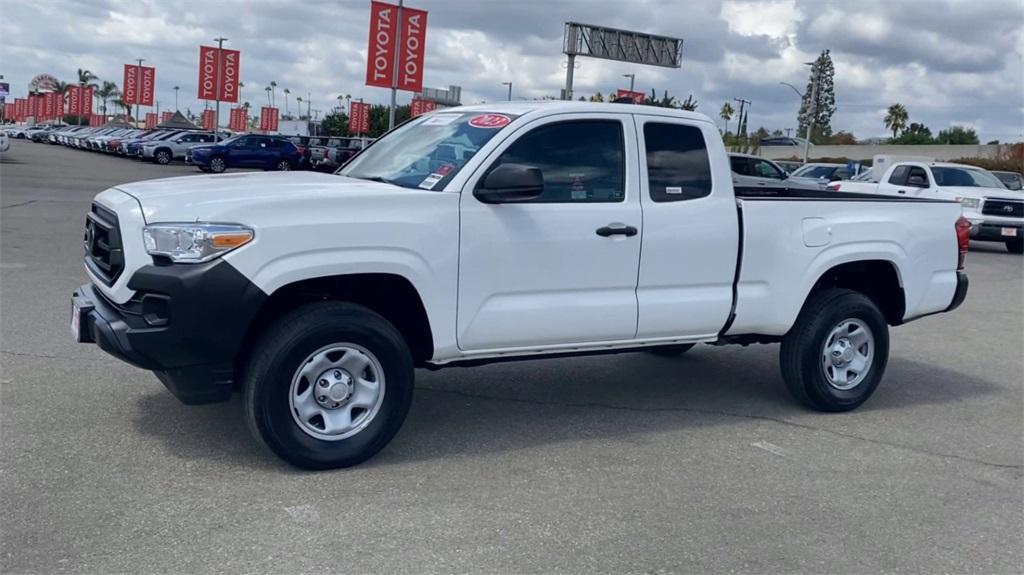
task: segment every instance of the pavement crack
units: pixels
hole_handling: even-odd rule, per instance
[[[641,407],[625,406],[594,402],[575,403],[571,402],[547,401],[476,394],[427,386],[417,386],[418,389],[476,399],[545,406],[579,408],[595,408],[622,411],[650,413],[692,413],[767,422],[803,429],[822,432],[848,439],[904,450],[923,455],[944,459],[956,460],[1001,469],[1022,469],[1022,464],[997,463],[953,454],[939,452],[900,443],[885,441],[773,417],[708,409],[681,407]]]
[[[93,358],[85,357],[67,356],[40,354],[25,352],[19,352],[4,350],[0,350],[0,354],[4,354],[21,357],[26,357],[42,359],[70,360],[73,361],[106,361],[102,358]]]
[[[0,209],[7,209],[11,208],[24,206],[32,204],[37,202],[40,200],[27,200],[27,201],[16,203],[0,206]]]

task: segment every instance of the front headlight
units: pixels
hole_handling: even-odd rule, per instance
[[[970,209],[976,209],[980,206],[980,201],[978,198],[958,197],[957,200],[961,203],[962,207]]]
[[[254,231],[250,228],[235,224],[189,223],[160,223],[146,226],[143,231],[145,247],[149,255],[166,257],[177,263],[199,263],[211,260],[250,242],[254,236]]]

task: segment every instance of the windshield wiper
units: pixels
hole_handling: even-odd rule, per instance
[[[398,182],[397,180],[392,180],[378,176],[349,176],[358,179],[369,181],[389,184],[404,188],[415,189],[414,186],[412,186]]]

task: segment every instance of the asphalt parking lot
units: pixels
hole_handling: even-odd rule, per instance
[[[188,408],[172,397],[152,375],[111,359],[94,346],[71,343],[67,324],[70,291],[85,282],[80,245],[82,220],[94,193],[124,181],[197,174],[193,167],[152,165],[18,140],[0,160],[0,385],[2,573],[409,572],[808,572],[1017,573],[1024,562],[1024,393],[1024,259],[995,244],[974,244],[967,260],[972,289],[962,309],[895,328],[887,377],[871,401],[854,413],[830,415],[808,412],[789,400],[779,376],[776,346],[700,347],[677,359],[638,354],[524,362],[417,373],[417,393],[408,421],[389,448],[356,469],[318,473],[300,472],[259,451],[245,429],[239,402]]]

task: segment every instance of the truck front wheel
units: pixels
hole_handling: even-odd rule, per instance
[[[264,330],[265,336],[255,347],[244,378],[245,414],[252,434],[271,451],[293,465],[308,469],[329,469],[355,465],[375,455],[394,437],[406,417],[412,399],[414,376],[411,354],[400,332],[384,318],[363,306],[339,302],[322,302],[308,305],[286,315]]]
[[[857,292],[844,289],[827,289],[811,295],[801,311],[794,325],[783,339],[780,354],[782,377],[793,397],[806,406],[819,411],[836,412],[852,410],[864,403],[875,392],[887,365],[889,346],[888,327],[884,316],[870,299]]]

